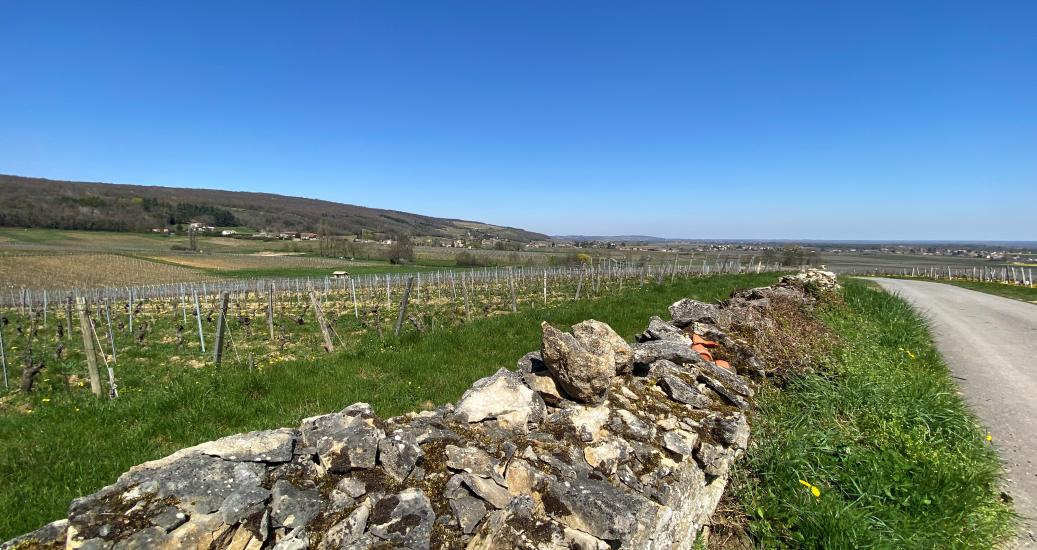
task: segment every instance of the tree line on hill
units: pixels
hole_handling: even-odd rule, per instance
[[[191,222],[199,222],[218,227],[246,226],[260,230],[299,232],[313,232],[323,220],[329,233],[337,235],[359,235],[364,232],[376,235],[407,235],[449,238],[464,235],[474,239],[495,238],[521,242],[548,238],[541,234],[514,228],[462,221],[311,199],[264,193],[62,181],[7,175],[0,175],[0,226],[144,232]]]

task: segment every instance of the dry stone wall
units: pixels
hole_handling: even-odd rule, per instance
[[[784,278],[774,286],[740,292],[721,305],[682,300],[670,306],[670,322],[655,317],[631,345],[605,324],[590,319],[565,330],[543,323],[542,349],[523,356],[514,370],[503,369],[475,383],[456,403],[435,410],[380,420],[368,404],[357,403],[335,413],[304,419],[298,427],[235,435],[208,442],[132,468],[110,486],[72,502],[68,517],[0,546],[4,550],[15,548],[122,549],[180,548],[258,550],[405,548],[529,549],[692,548],[726,488],[732,464],[745,452],[749,439],[747,412],[755,395],[753,378],[767,370],[750,347],[725,332],[735,323],[765,321],[768,302],[776,297],[805,301],[836,284],[832,274],[814,271]],[[713,350],[728,360],[711,361]]]

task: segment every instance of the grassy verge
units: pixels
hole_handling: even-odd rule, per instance
[[[1037,287],[1028,287],[989,282],[957,281],[948,281],[942,280],[937,282],[950,284],[961,287],[1004,297],[1028,302],[1037,303]]]
[[[797,375],[780,391],[772,387],[762,391],[754,424],[755,442],[740,470],[738,497],[749,518],[749,532],[763,547],[816,548],[991,548],[1009,531],[1013,519],[1010,510],[997,496],[1000,465],[981,428],[966,408],[933,345],[926,324],[904,301],[856,281],[845,281],[845,305],[833,306],[822,317],[840,339],[820,373]],[[800,479],[819,489],[817,497]]]
[[[355,401],[369,401],[380,415],[390,416],[417,409],[428,403],[440,404],[454,400],[475,380],[503,366],[512,367],[522,354],[539,347],[541,319],[564,326],[592,317],[608,323],[629,340],[646,325],[649,315],[664,314],[669,303],[686,296],[707,300],[724,299],[733,289],[770,284],[776,277],[772,274],[699,278],[626,291],[591,301],[572,302],[563,306],[522,311],[512,315],[480,319],[456,329],[438,331],[424,338],[412,333],[395,341],[366,335],[347,348],[316,361],[291,361],[258,371],[232,367],[194,369],[167,365],[162,360],[173,348],[154,345],[154,355],[139,363],[119,363],[125,392],[117,401],[95,400],[83,391],[55,391],[32,396],[32,414],[9,411],[0,415],[0,541],[65,515],[70,499],[105,486],[132,465],[165,455],[179,448],[236,432],[293,425],[303,417],[338,410]],[[40,382],[43,389],[60,377],[44,374],[55,380]]]
[[[992,282],[964,281],[957,280],[935,279],[920,277],[901,277],[885,276],[891,278],[896,278],[910,280],[920,280],[952,285],[981,292],[1032,303],[1037,303],[1037,287],[1030,287]]]

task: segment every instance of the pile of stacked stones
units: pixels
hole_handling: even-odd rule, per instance
[[[725,333],[725,328],[745,317],[759,316],[773,297],[813,300],[802,281],[790,276],[771,287],[741,291],[720,306],[684,299],[670,306],[670,322],[655,317],[631,345],[605,324],[589,319],[563,331],[544,322],[541,350],[522,356],[515,371],[504,369],[475,383],[454,405],[380,420],[368,405],[360,402],[335,413],[305,419],[296,428],[238,434],[196,446],[130,469],[111,486],[72,502],[68,517],[6,543],[1,548],[127,549],[192,548],[250,550],[405,548],[531,549],[690,548],[715,509],[726,486],[732,464],[746,449],[750,430],[744,413],[753,399],[752,375],[765,369],[751,348]],[[810,274],[830,289],[835,288],[834,276]],[[710,342],[709,356],[692,347],[698,342]],[[708,359],[715,353],[725,358],[721,365]]]

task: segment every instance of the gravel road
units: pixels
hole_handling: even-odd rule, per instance
[[[1006,491],[1013,497],[1016,511],[1024,518],[1017,548],[1037,548],[1037,404],[1037,305],[939,283],[921,281],[875,278],[879,285],[907,300],[930,320],[937,346],[960,387],[966,401],[987,428],[1007,470]]]

